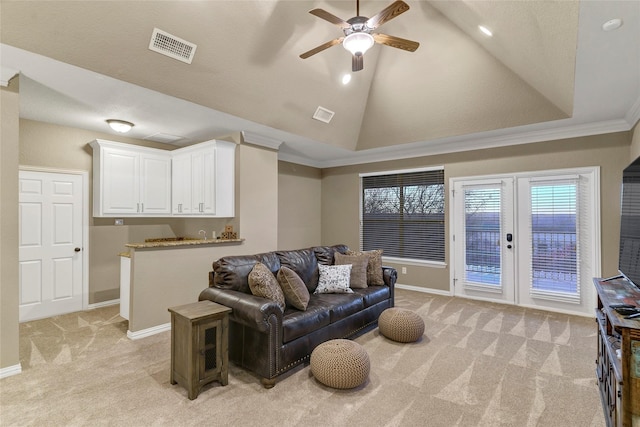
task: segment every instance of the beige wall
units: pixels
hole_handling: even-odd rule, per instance
[[[321,244],[321,202],[322,192],[321,169],[280,161],[278,165],[279,172],[278,177],[278,248],[283,250],[304,248]]]
[[[208,276],[212,262],[223,256],[252,254],[276,250],[278,241],[278,204],[274,202],[277,198],[278,176],[277,152],[248,145],[240,145],[239,150],[239,169],[237,174],[239,190],[239,208],[236,212],[244,240],[243,244],[229,243],[168,249],[139,249],[132,251],[132,275],[129,331],[136,332],[168,323],[170,319],[167,308],[196,301],[200,292],[208,286]]]
[[[0,370],[6,370],[15,371],[19,363],[19,332],[18,323],[19,319],[18,304],[19,298],[18,287],[18,158],[19,136],[18,132],[19,110],[19,95],[12,87],[18,83],[17,78],[11,81],[9,88],[0,88],[0,243]]]
[[[352,247],[359,247],[359,173],[443,165],[445,169],[445,185],[448,193],[448,179],[458,177],[508,173],[587,166],[600,166],[600,177],[602,257],[602,275],[609,276],[616,274],[618,259],[619,229],[619,206],[621,171],[628,162],[631,132],[620,133],[507,147],[401,160],[327,169],[322,171],[322,244],[344,243]],[[419,267],[409,265],[406,275],[399,274],[398,283],[444,291],[449,291],[449,268],[437,268]],[[400,271],[401,264],[388,264],[395,266]],[[449,235],[448,221],[445,235]],[[449,253],[445,256],[448,264]],[[446,219],[449,214],[447,205]]]
[[[115,226],[113,218],[94,218],[92,214],[92,150],[88,143],[95,139],[101,139],[171,150],[174,146],[120,136],[22,119],[19,126],[20,153],[19,160],[21,166],[31,166],[58,169],[89,171],[89,186],[90,190],[89,203],[89,304],[108,301],[119,297],[119,274],[120,264],[118,253],[125,251],[125,244],[142,241],[146,238],[176,236],[197,236],[199,230],[206,230],[208,237],[214,230],[219,236],[228,222],[238,229],[237,221],[225,219],[134,218],[124,218],[125,227]]]

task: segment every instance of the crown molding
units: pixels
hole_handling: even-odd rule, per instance
[[[244,142],[264,147],[278,151],[283,141],[281,141],[261,135],[248,131],[242,131],[241,133]]]
[[[4,87],[8,87],[10,80],[14,77],[20,73],[20,71],[15,69],[3,66],[1,66],[0,69],[0,86]]]
[[[615,119],[606,121],[558,127],[551,129],[524,129],[512,128],[508,134],[504,130],[492,131],[481,134],[466,135],[457,137],[445,138],[390,147],[353,152],[352,155],[321,161],[314,160],[280,152],[279,159],[287,161],[297,163],[322,169],[327,168],[388,161],[417,157],[437,155],[466,151],[495,148],[513,145],[517,145],[619,132],[630,130],[633,126],[625,119]]]
[[[627,113],[625,117],[626,120],[629,124],[632,129],[640,120],[640,98],[638,98]]]

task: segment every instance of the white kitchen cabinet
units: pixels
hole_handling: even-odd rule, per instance
[[[94,184],[93,205],[94,217],[127,216],[171,216],[171,152],[167,151],[101,140],[96,140],[90,143],[93,150],[93,176]]]
[[[235,169],[235,144],[224,141],[209,141],[172,151],[173,160],[172,183],[172,191],[173,197],[172,210],[173,216],[190,216],[195,215],[211,217],[234,217]]]

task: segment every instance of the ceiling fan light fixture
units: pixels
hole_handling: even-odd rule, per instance
[[[111,119],[106,120],[106,121],[111,128],[115,131],[121,133],[125,133],[131,130],[131,129],[134,125],[133,123],[121,120]]]
[[[374,45],[374,39],[372,35],[364,32],[356,32],[346,36],[343,42],[343,47],[354,55],[358,54],[362,55],[370,48]]]

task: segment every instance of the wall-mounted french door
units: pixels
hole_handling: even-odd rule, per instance
[[[599,237],[599,177],[597,168],[527,173],[504,176],[461,178],[451,179],[452,246],[452,290],[455,295],[574,313],[591,314],[594,306],[592,278],[600,274]]]

